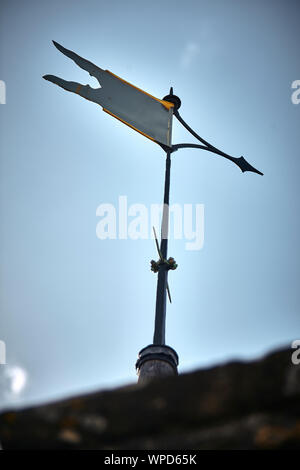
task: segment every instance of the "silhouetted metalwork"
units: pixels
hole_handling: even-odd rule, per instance
[[[181,124],[198,140],[205,145],[201,145],[186,143],[172,145],[172,152],[176,151],[181,148],[197,148],[211,152],[224,157],[224,158],[228,159],[234,163],[240,168],[242,172],[251,171],[249,172],[254,172],[258,174],[263,175],[260,171],[256,169],[245,160],[243,156],[239,157],[240,158],[233,157],[221,151],[206,141],[202,138],[194,131],[190,127],[182,118],[177,109],[174,114]]]
[[[244,157],[233,157],[220,150],[199,136],[181,117],[178,110],[181,106],[181,101],[174,93],[171,86],[169,94],[161,100],[140,89],[107,70],[104,70],[53,41],[55,47],[65,55],[73,60],[76,64],[98,80],[100,88],[94,89],[87,85],[67,81],[52,75],[45,75],[43,78],[58,85],[66,90],[77,94],[102,106],[103,110],[161,146],[166,153],[166,161],[164,195],[164,206],[163,210],[160,246],[155,231],[155,238],[159,258],[157,262],[151,260],[151,270],[158,274],[156,300],[155,325],[153,343],[153,347],[165,345],[166,299],[167,293],[171,302],[170,290],[168,284],[168,273],[170,269],[174,269],[178,266],[173,258],[167,259],[169,223],[169,205],[170,183],[171,154],[183,148],[194,148],[204,150],[226,158],[234,163],[244,172],[248,171],[264,175],[247,162]],[[172,133],[172,124],[173,114],[190,134],[202,144],[182,143],[172,145],[171,141]],[[159,353],[166,356],[166,362],[171,360],[173,366],[177,369],[178,359],[170,359],[167,349]],[[151,344],[147,350],[147,361],[151,355],[155,356],[158,352],[150,352]]]
[[[160,145],[166,152],[167,156],[166,161],[165,190],[164,195],[164,207],[162,227],[162,231],[161,246],[160,250],[164,259],[167,260],[168,233],[169,205],[170,176],[171,158],[172,153],[182,148],[193,148],[205,150],[221,156],[233,162],[244,172],[248,171],[263,175],[260,171],[256,169],[251,165],[242,157],[237,158],[229,155],[223,152],[212,145],[199,136],[181,117],[178,110],[181,105],[181,100],[174,94],[172,86],[169,94],[162,99],[168,100],[174,104],[174,110],[173,114],[178,120],[196,139],[200,141],[203,145],[189,143],[185,143],[172,145],[170,149],[160,143]],[[165,344],[166,299],[166,288],[168,288],[167,280],[169,268],[166,262],[159,267],[158,276],[156,304],[155,327],[153,344]]]

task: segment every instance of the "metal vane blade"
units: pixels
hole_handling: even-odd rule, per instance
[[[153,225],[153,230],[155,239],[156,247],[161,261],[163,261],[163,259],[162,254],[160,250],[158,241],[156,231],[154,226]],[[168,283],[168,281],[166,287],[168,296],[170,303],[172,303],[170,291]]]
[[[162,254],[160,250],[158,241],[156,231],[154,226],[153,225],[153,229],[155,240],[156,245],[159,256],[161,261],[163,261],[163,259]]]
[[[146,137],[155,142],[171,148],[172,121],[174,104],[169,102],[155,97],[126,81],[108,70],[104,70],[54,41],[53,42],[56,48],[63,54],[74,61],[78,66],[86,71],[97,79],[99,83],[99,88],[93,88],[88,85],[66,80],[53,75],[43,75],[44,79],[53,83],[70,92],[72,92],[86,99],[102,106],[104,111],[122,122]]]
[[[170,303],[172,303],[170,291],[169,286],[167,281],[167,286],[166,287],[168,295],[168,296]]]

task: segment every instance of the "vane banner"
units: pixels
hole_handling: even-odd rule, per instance
[[[174,104],[157,98],[140,89],[107,70],[104,70],[53,41],[56,48],[68,57],[75,61],[76,64],[98,80],[100,87],[96,89],[92,88],[88,85],[83,85],[77,82],[67,81],[53,75],[45,75],[43,78],[65,89],[102,106],[103,110],[148,138],[158,143],[171,147],[172,120]]]

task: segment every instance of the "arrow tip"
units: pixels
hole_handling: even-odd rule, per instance
[[[248,171],[256,173],[263,176],[263,173],[258,170],[248,163],[242,155],[241,157],[237,159],[238,161],[238,165],[240,168],[242,172],[244,172]]]

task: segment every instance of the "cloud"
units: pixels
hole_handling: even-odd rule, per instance
[[[1,396],[1,400],[8,402],[14,401],[18,399],[27,384],[27,374],[25,370],[21,367],[16,365],[12,366],[6,365],[2,365],[1,368],[0,382]]]
[[[18,395],[22,391],[26,384],[27,380],[27,375],[25,371],[25,370],[20,367],[16,366],[15,366],[8,369],[8,376],[10,380],[10,385],[11,393],[15,395]]]
[[[195,60],[199,54],[200,50],[200,48],[198,44],[194,42],[188,42],[185,46],[181,56],[180,63],[182,68],[184,69],[188,69],[192,64]]]

